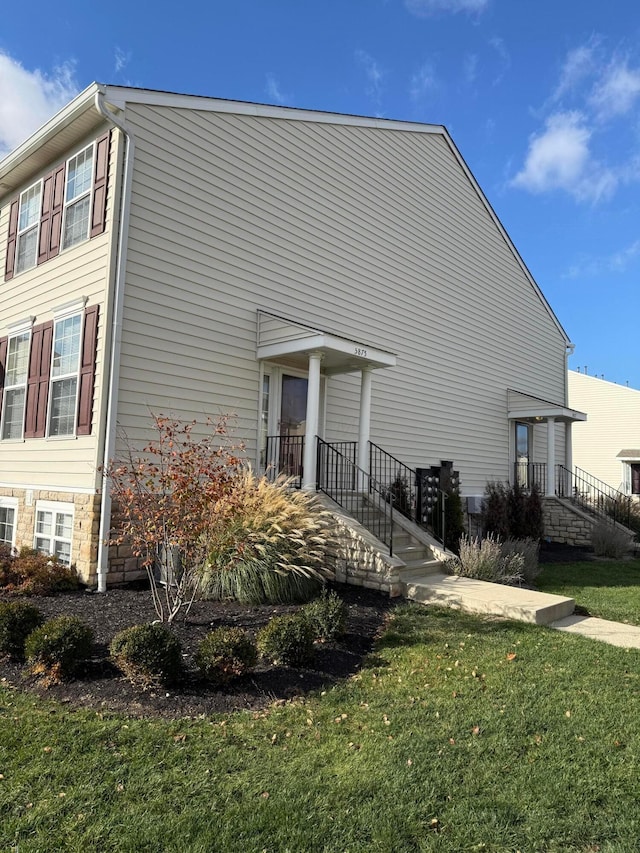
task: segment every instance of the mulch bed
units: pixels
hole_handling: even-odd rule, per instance
[[[77,616],[94,629],[96,641],[96,655],[78,680],[47,687],[17,663],[0,659],[0,684],[61,701],[69,706],[121,712],[131,716],[198,717],[218,712],[225,713],[242,709],[258,710],[278,700],[288,700],[328,686],[358,671],[395,605],[386,595],[356,587],[336,585],[336,589],[348,606],[347,631],[338,643],[317,644],[311,669],[296,669],[260,663],[251,673],[222,688],[213,688],[198,678],[193,659],[198,644],[211,629],[220,626],[239,626],[254,634],[274,616],[296,612],[298,605],[243,606],[230,602],[194,602],[187,619],[174,622],[171,627],[182,644],[188,673],[184,682],[176,687],[142,690],[131,685],[108,659],[108,646],[114,635],[126,627],[153,621],[156,617],[148,589],[111,589],[105,594],[80,591],[48,597],[30,596],[29,602],[40,609],[46,619],[61,615]]]
[[[588,561],[594,559],[594,553],[592,548],[585,546],[574,546],[563,543],[551,542],[547,542],[543,540],[541,544],[539,559],[539,563],[562,563]]]

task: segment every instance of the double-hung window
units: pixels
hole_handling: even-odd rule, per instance
[[[73,533],[73,505],[69,504],[40,501],[36,505],[36,516],[34,542],[34,548],[41,553],[54,556],[63,563],[70,565]]]
[[[82,321],[82,314],[79,313],[56,320],[54,327],[52,360],[51,364],[50,397],[48,423],[48,436],[65,436],[74,435],[75,431],[77,404],[78,380],[80,361]]]
[[[2,439],[15,439],[19,440],[23,438],[23,431],[31,331],[29,330],[9,337],[4,385],[4,399],[2,409],[2,418],[1,435]]]
[[[16,272],[20,272],[35,266],[37,258],[42,186],[43,182],[39,181],[20,194],[18,221],[16,262]]]
[[[91,195],[93,176],[94,145],[92,143],[69,160],[67,166],[64,202],[64,222],[62,248],[66,249],[89,238],[89,229],[91,214]]]
[[[0,544],[10,546],[11,548],[15,547],[16,535],[16,523],[18,503],[16,498],[0,498]]]

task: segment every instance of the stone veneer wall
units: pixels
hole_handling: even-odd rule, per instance
[[[586,513],[574,506],[556,497],[544,497],[542,501],[543,508],[544,534],[550,541],[579,546],[591,546],[593,528],[598,522],[597,518]]]
[[[101,497],[96,494],[74,494],[67,492],[58,492],[54,490],[16,489],[1,488],[0,496],[16,498],[18,502],[16,537],[16,547],[26,546],[32,547],[34,540],[36,505],[38,501],[51,501],[73,505],[74,523],[72,546],[72,560],[82,581],[89,584],[95,580],[97,567],[99,520]]]

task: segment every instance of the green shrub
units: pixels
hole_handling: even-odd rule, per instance
[[[24,656],[24,648],[26,639],[32,631],[41,625],[44,618],[38,609],[24,602],[17,601],[15,602],[0,602],[0,655],[7,655],[20,658]]]
[[[78,588],[79,583],[75,568],[70,567],[53,557],[39,552],[31,548],[23,547],[16,556],[5,550],[0,554],[0,586],[6,591],[23,595],[51,595],[61,591],[68,591]]]
[[[202,597],[220,600],[233,599],[245,604],[306,602],[319,592],[326,573],[324,567],[325,555],[332,530],[332,518],[313,495],[288,488],[287,483],[273,483],[248,473],[236,480],[226,503],[218,508],[208,534],[210,543],[209,556],[201,578]]]
[[[257,635],[257,648],[261,656],[273,663],[289,666],[303,666],[312,660],[313,653],[313,632],[307,619],[301,614],[274,617]]]
[[[483,536],[490,536],[504,541],[509,535],[509,522],[507,492],[505,484],[499,481],[491,481],[486,484],[482,506],[482,515],[481,519]]]
[[[233,627],[221,627],[209,633],[200,644],[196,656],[196,663],[203,677],[216,685],[224,684],[232,679],[243,675],[257,663],[256,643],[241,628]]]
[[[179,679],[183,672],[182,648],[179,640],[166,628],[159,624],[145,624],[130,627],[119,632],[113,639],[110,645],[110,653],[113,660],[132,683],[146,687],[161,683],[165,684],[174,682]]]
[[[481,519],[483,536],[491,535],[502,542],[510,538],[519,540],[530,539],[540,540],[544,533],[542,498],[538,487],[535,483],[526,492],[518,482],[511,485],[500,482],[488,482],[485,488]]]
[[[335,591],[327,592],[327,588],[323,588],[321,596],[305,605],[302,609],[302,613],[309,623],[315,640],[332,641],[345,632],[347,610],[344,603]]]
[[[42,674],[52,681],[56,682],[70,678],[77,673],[82,664],[91,656],[93,649],[93,630],[75,617],[61,616],[45,622],[28,636],[25,643],[25,655],[32,671],[36,674]]]
[[[613,522],[602,521],[593,526],[591,539],[595,554],[598,556],[610,557],[619,559],[627,554],[632,540],[630,535],[616,526]]]
[[[464,577],[509,585],[516,585],[522,582],[523,578],[524,557],[519,553],[509,553],[503,554],[501,543],[491,536],[482,539],[473,539],[463,536],[460,541],[460,552],[459,557],[451,559],[445,564],[446,568],[454,574]]]

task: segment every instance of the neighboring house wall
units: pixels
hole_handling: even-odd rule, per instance
[[[510,429],[507,419],[507,387],[565,404],[565,340],[442,134],[353,126],[340,121],[289,120],[135,104],[127,106],[126,117],[136,139],[118,416],[133,439],[141,438],[151,410],[198,417],[237,412],[237,432],[255,455],[260,370],[255,354],[257,308],[397,354],[397,366],[374,373],[371,439],[413,466],[453,459],[466,493],[481,493],[487,479],[509,477]],[[329,440],[357,438],[359,376],[343,375],[327,378],[325,436]],[[545,430],[535,427],[535,453],[546,461]]]
[[[574,371],[569,371],[569,404],[588,413],[588,421],[574,425],[573,438],[573,456],[574,464],[616,489],[629,493],[631,488],[631,458],[624,461],[618,456],[622,451],[631,450],[640,453],[640,391]],[[635,463],[640,464],[640,454]]]
[[[9,496],[16,500],[17,545],[33,544],[37,511],[46,511],[61,514],[58,520],[65,523],[71,518],[71,532],[64,530],[58,542],[53,531],[49,540],[53,547],[68,548],[73,561],[86,579],[94,572],[97,550],[97,529],[100,500],[96,493],[100,481],[99,468],[103,438],[101,426],[105,416],[105,402],[102,387],[108,353],[109,304],[108,285],[113,258],[113,237],[119,193],[118,165],[121,153],[119,135],[114,130],[108,142],[108,181],[106,185],[105,217],[103,230],[33,267],[5,278],[5,263],[11,204],[20,192],[90,143],[109,132],[109,127],[95,122],[96,127],[90,135],[75,140],[68,132],[70,148],[41,170],[29,174],[24,184],[0,200],[0,277],[1,285],[0,340],[11,333],[12,325],[34,317],[31,352],[33,362],[38,327],[50,324],[63,314],[67,305],[72,314],[80,315],[81,341],[81,362],[84,331],[86,327],[85,368],[80,364],[77,380],[80,385],[89,383],[79,399],[90,407],[84,413],[88,418],[80,430],[76,421],[75,435],[50,436],[46,406],[39,405],[40,437],[29,437],[29,411],[23,439],[0,441],[0,497]],[[41,378],[51,400],[48,370]],[[87,371],[93,372],[93,391],[90,382]],[[98,192],[93,185],[91,199]]]

